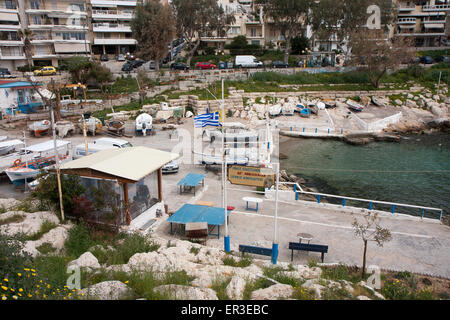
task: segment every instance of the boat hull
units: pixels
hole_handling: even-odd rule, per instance
[[[39,173],[39,170],[35,170],[28,168],[25,170],[18,169],[14,170],[14,167],[13,169],[9,169],[5,170],[6,175],[7,175],[10,180],[15,186],[19,186],[24,184],[26,179],[27,182],[34,180]]]

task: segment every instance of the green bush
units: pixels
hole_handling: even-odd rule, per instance
[[[384,285],[381,292],[385,298],[392,300],[406,300],[411,299],[411,295],[407,287],[401,282],[397,279],[393,279],[395,280],[385,283]]]
[[[69,230],[67,240],[66,238],[65,244],[66,254],[76,259],[77,258],[91,247],[96,244],[91,238],[88,227],[83,223],[78,223]]]

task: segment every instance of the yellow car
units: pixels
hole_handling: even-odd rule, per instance
[[[52,66],[46,66],[42,68],[34,71],[34,75],[36,76],[41,75],[55,75],[57,73],[55,68]]]

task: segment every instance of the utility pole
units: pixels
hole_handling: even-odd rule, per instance
[[[276,183],[275,204],[274,225],[273,245],[272,246],[272,255],[271,260],[273,264],[277,264],[278,250],[278,241],[277,237],[278,233],[277,221],[278,211],[278,200],[279,180],[279,163],[280,162],[276,163]],[[275,163],[274,166],[275,168]]]
[[[223,193],[223,203],[225,219],[225,229],[224,244],[225,252],[230,252],[230,240],[228,230],[228,220],[227,222],[228,217],[227,202],[226,190],[227,170],[226,156],[225,139],[225,129],[224,122],[225,118],[224,95],[224,81],[222,77],[222,103],[221,107],[222,111],[222,154],[223,156],[222,161]]]

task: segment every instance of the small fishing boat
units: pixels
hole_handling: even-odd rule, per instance
[[[152,130],[152,116],[146,113],[143,113],[136,117],[135,125],[135,129],[137,133],[142,133],[143,136],[146,136],[147,132],[151,132]]]
[[[335,108],[337,104],[336,103],[335,101],[326,101],[325,103],[325,107],[330,109]]]
[[[350,99],[349,98],[346,102],[350,109],[352,109],[352,110],[360,112],[361,111],[364,109],[364,106],[358,103],[357,102]]]
[[[86,127],[86,131],[94,135],[102,132],[103,126],[101,121],[97,118],[93,117],[89,117],[89,118],[84,120]],[[83,131],[83,121],[81,118],[78,123],[79,123],[79,127],[81,130],[82,133]]]
[[[21,140],[15,139],[11,140],[5,141],[0,142],[0,156],[4,156],[13,152],[14,152],[17,146],[24,144]]]
[[[371,100],[374,105],[380,107],[384,107],[386,106],[384,102],[379,98],[374,96],[372,96]]]
[[[125,122],[120,120],[116,120],[114,119],[112,120],[108,120],[106,123],[107,131],[120,135],[124,135],[123,134],[125,130]]]
[[[38,121],[34,122],[28,126],[28,128],[31,134],[32,135],[36,137],[40,137],[40,136],[48,134],[51,126],[51,122],[48,120],[41,120],[43,121]]]
[[[16,186],[22,185],[26,182],[34,180],[41,170],[51,168],[56,162],[56,156],[53,151],[54,149],[54,142],[50,139],[49,141],[25,148],[25,151],[29,151],[33,153],[33,159],[24,162],[19,158],[15,160],[13,166],[4,170],[11,182]],[[60,162],[69,159],[69,148],[70,142],[67,141],[57,140],[57,148],[60,149],[64,148],[67,150],[60,150],[59,158]]]
[[[269,115],[273,117],[278,116],[281,114],[282,109],[280,105],[278,104],[276,104],[269,107]]]
[[[317,115],[319,111],[319,110],[318,106],[314,103],[309,103],[308,106],[308,110],[309,108],[310,112]]]
[[[309,118],[311,115],[311,110],[303,105],[304,104],[297,104],[295,111],[301,114],[299,115],[304,118]]]
[[[285,103],[282,108],[282,114],[286,116],[293,116],[295,111],[296,106],[290,103]]]

